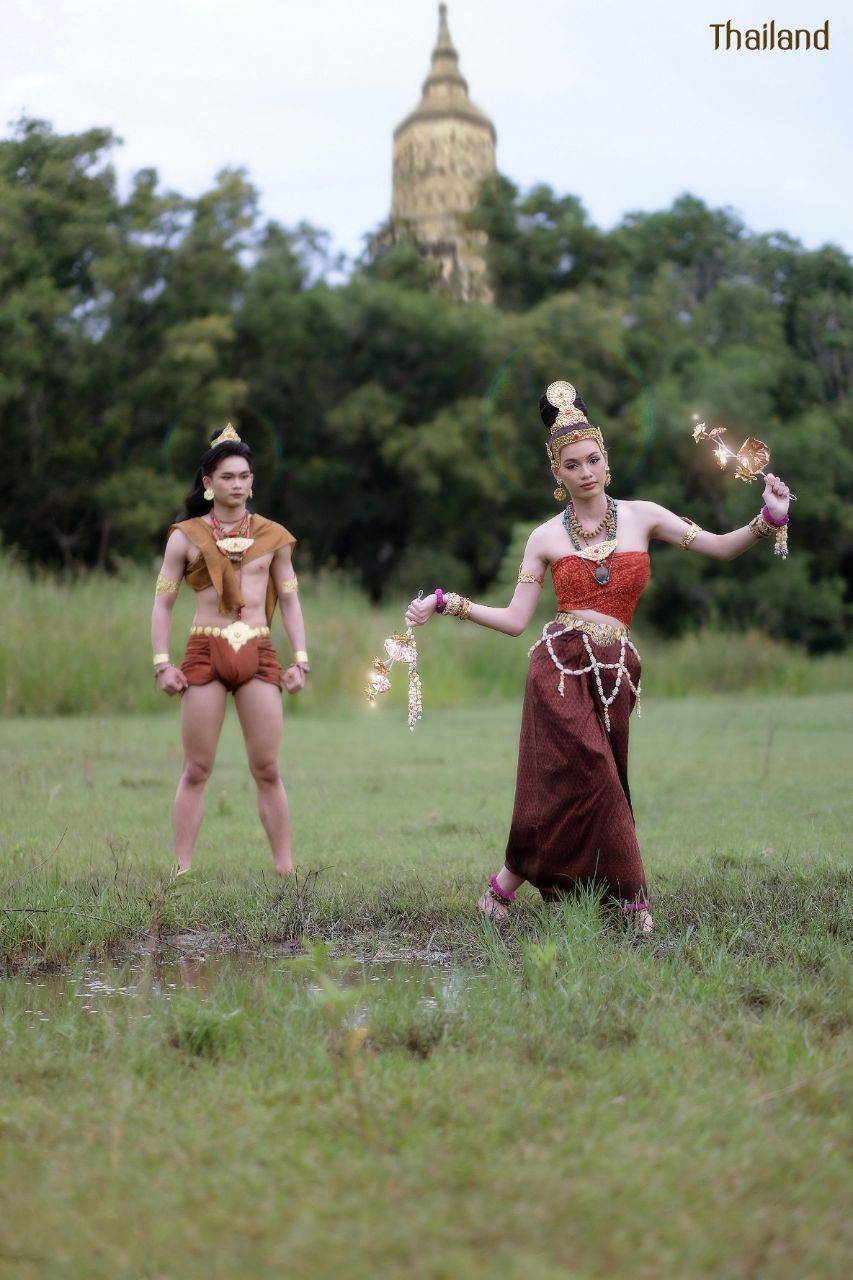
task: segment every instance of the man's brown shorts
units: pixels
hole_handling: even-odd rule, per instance
[[[215,680],[220,682],[232,693],[252,679],[259,679],[282,688],[283,673],[274,645],[268,636],[253,637],[236,652],[223,637],[190,635],[181,667],[189,685],[203,685]]]

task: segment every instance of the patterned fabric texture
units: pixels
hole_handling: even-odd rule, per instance
[[[520,736],[515,803],[505,858],[508,869],[532,883],[546,898],[582,885],[603,886],[606,896],[624,902],[646,897],[646,882],[635,829],[627,772],[629,717],[636,700],[625,680],[610,709],[611,731],[605,729],[603,710],[592,672],[566,678],[564,697],[559,694],[552,661],[543,645],[532,653],[525,691]],[[564,665],[577,668],[589,664],[581,633],[571,631],[555,641],[555,651]],[[619,644],[594,644],[594,651],[601,661],[614,662],[619,659]],[[635,686],[640,678],[640,659],[631,650],[625,661]],[[606,696],[612,693],[615,673],[603,672],[602,679]]]
[[[594,610],[629,624],[640,596],[650,579],[650,560],[647,552],[617,552],[612,556],[610,581],[605,585],[598,584],[594,578],[595,564],[576,555],[563,556],[552,564],[552,575],[559,611]]]

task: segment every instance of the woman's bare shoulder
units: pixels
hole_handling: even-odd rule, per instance
[[[533,549],[538,549],[548,543],[554,534],[555,530],[559,529],[561,522],[561,515],[557,515],[547,520],[533,529],[530,534],[528,540],[528,545]]]

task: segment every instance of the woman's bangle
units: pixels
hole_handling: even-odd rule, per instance
[[[307,651],[301,650],[294,651],[294,664],[297,665],[304,663],[308,663],[309,660]]]
[[[473,602],[469,599],[460,595],[455,592],[449,592],[445,598],[445,612],[450,615],[465,620],[469,615]]]
[[[168,652],[163,653],[155,653],[153,656],[153,664],[155,667],[159,666],[170,665],[170,661]]]
[[[446,604],[446,599],[445,594],[440,587],[435,587],[436,605],[436,612],[441,614],[445,612]]]

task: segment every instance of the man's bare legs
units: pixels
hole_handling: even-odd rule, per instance
[[[276,871],[283,876],[293,873],[290,817],[287,797],[280,773],[278,756],[283,724],[282,695],[276,685],[254,678],[235,692],[235,702],[243,733],[250,770],[257,786],[259,815],[269,841]]]
[[[190,868],[193,852],[204,812],[204,787],[213,767],[226,704],[226,689],[217,680],[204,685],[189,686],[183,694],[181,700],[181,721],[184,756],[183,769],[176,793],[173,812],[174,849],[176,861],[182,871]]]

